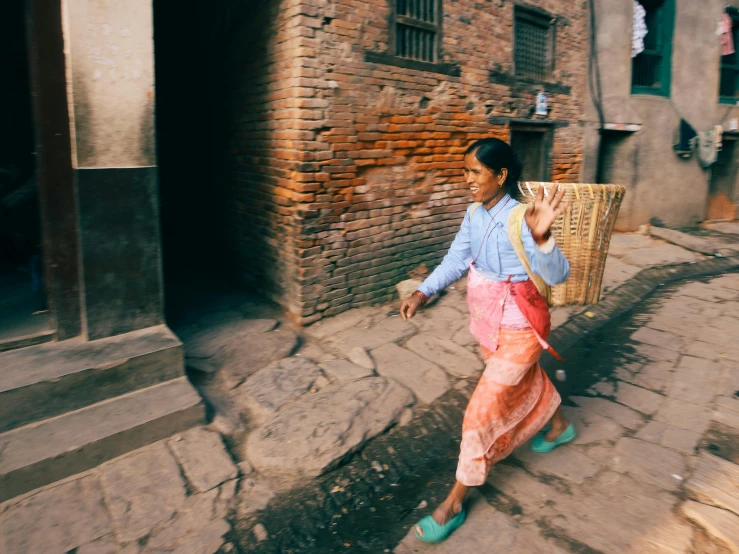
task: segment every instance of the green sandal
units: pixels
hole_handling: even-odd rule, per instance
[[[436,543],[444,540],[455,530],[464,523],[466,516],[466,511],[463,509],[445,524],[441,525],[436,522],[431,515],[424,517],[417,525],[423,532],[423,536],[419,535],[418,530],[415,530],[416,536],[419,540],[430,543]]]
[[[570,442],[576,438],[577,434],[574,425],[570,424],[567,429],[563,432],[552,442],[545,440],[543,432],[535,436],[532,440],[530,446],[531,450],[538,453],[548,453],[555,449],[558,446]]]

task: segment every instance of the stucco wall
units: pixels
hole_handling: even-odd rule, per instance
[[[623,150],[610,158],[618,167],[605,167],[604,175],[611,180],[618,178],[628,191],[616,227],[627,231],[656,219],[669,226],[687,225],[705,218],[711,171],[702,169],[695,156],[687,160],[679,158],[672,148],[681,117],[685,119],[698,131],[706,131],[723,120],[726,128],[730,119],[739,116],[739,109],[719,103],[718,93],[719,81],[720,43],[715,31],[726,4],[739,5],[739,0],[705,0],[700,2],[677,0],[671,66],[672,72],[670,97],[631,94],[631,43],[632,3],[596,0],[597,40],[605,123],[640,124],[642,129],[626,136],[619,147]],[[598,117],[592,99],[588,96],[584,145],[583,180],[589,181],[596,179],[599,148]]]

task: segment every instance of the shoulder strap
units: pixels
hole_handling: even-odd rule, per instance
[[[508,237],[523,267],[541,295],[550,303],[551,299],[551,287],[539,276],[532,272],[529,261],[524,248],[522,236],[522,227],[525,213],[529,205],[521,203],[515,206],[510,212],[507,225],[507,231]]]
[[[475,212],[482,204],[481,202],[475,202],[472,207],[469,215],[471,220]]]

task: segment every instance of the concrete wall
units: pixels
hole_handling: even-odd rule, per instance
[[[119,334],[159,324],[163,322],[163,296],[154,123],[154,97],[152,9],[150,0],[136,0],[124,3],[98,0],[61,0],[61,25],[63,29],[66,81],[66,96],[69,118],[69,157],[63,164],[73,170],[72,195],[77,203],[64,216],[74,228],[77,252],[61,261],[62,265],[78,267],[79,275],[78,303],[81,309],[81,334],[91,340]],[[49,60],[38,57],[39,72],[52,65]],[[36,119],[42,121],[49,116],[42,108]],[[35,12],[35,18],[45,17],[47,13]],[[47,179],[56,180],[58,175],[48,175]]]
[[[720,44],[715,31],[726,4],[739,5],[739,1],[713,0],[676,0],[676,17],[673,38],[671,96],[631,95],[631,47],[632,3],[596,0],[597,41],[605,122],[642,125],[639,131],[626,134],[604,158],[603,178],[627,186],[627,193],[617,223],[618,229],[629,230],[656,220],[675,228],[705,219],[711,171],[701,168],[695,156],[687,160],[679,158],[672,148],[681,117],[685,119],[698,131],[706,131],[723,120],[726,127],[730,118],[739,117],[739,110],[718,102]],[[596,180],[599,149],[598,117],[590,96],[588,96],[584,143],[583,180],[587,182]]]

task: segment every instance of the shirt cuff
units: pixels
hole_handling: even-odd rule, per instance
[[[549,254],[555,249],[556,243],[551,235],[548,240],[544,243],[540,245],[536,244],[537,249],[544,254]]]

